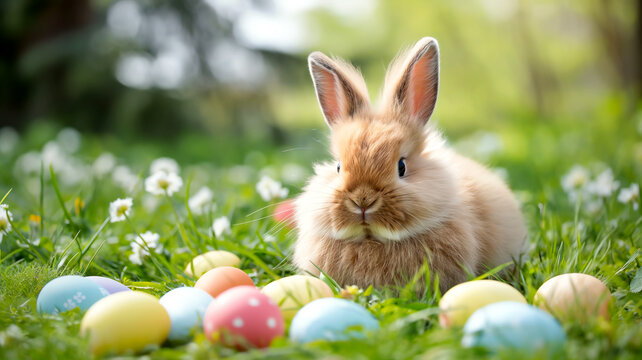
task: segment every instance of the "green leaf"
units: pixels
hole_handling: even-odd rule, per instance
[[[636,272],[636,274],[630,284],[630,291],[634,293],[638,293],[638,292],[642,291],[642,268],[638,268]]]

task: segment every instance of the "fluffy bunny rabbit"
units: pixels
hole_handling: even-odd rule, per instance
[[[519,257],[526,235],[523,219],[515,199],[503,181],[479,163],[457,154],[446,145],[440,133],[427,123],[435,107],[438,91],[439,51],[436,39],[425,37],[395,61],[388,70],[380,107],[371,106],[363,78],[357,70],[348,64],[317,52],[311,54],[308,60],[319,103],[326,121],[331,129],[331,150],[335,161],[315,165],[315,173],[295,203],[295,216],[298,232],[294,255],[294,264],[303,270],[318,274],[315,265],[343,285],[369,286],[404,285],[428,262],[432,274],[438,274],[441,291],[467,280],[467,272],[478,274]]]

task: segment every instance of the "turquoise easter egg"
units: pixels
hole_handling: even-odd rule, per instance
[[[175,342],[182,342],[191,339],[191,333],[194,328],[200,328],[207,308],[214,298],[206,292],[200,289],[189,287],[182,287],[170,291],[160,298],[160,303],[166,310],[170,317],[171,327],[168,339]]]
[[[40,292],[37,299],[37,308],[40,313],[56,314],[77,308],[77,307],[84,311],[90,307],[96,302],[109,294],[109,292],[93,281],[82,276],[70,275],[56,278],[52,280],[43,287]]]
[[[343,299],[335,298],[322,298],[308,303],[297,312],[292,321],[290,329],[290,338],[297,342],[305,343],[317,340],[347,340],[354,337],[358,338],[364,336],[364,331],[374,331],[379,329],[379,322],[369,311],[354,302]]]
[[[546,312],[536,307],[522,303],[509,301],[490,304],[474,312],[467,321],[463,329],[464,333],[461,344],[465,347],[481,347],[494,352],[505,350],[518,351],[531,354],[551,355],[561,350],[566,339],[565,332],[555,318]]]

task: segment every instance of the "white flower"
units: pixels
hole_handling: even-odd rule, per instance
[[[574,165],[567,174],[562,177],[561,184],[564,190],[568,193],[582,188],[588,183],[589,179],[589,172],[583,167],[579,165]]]
[[[199,215],[202,214],[207,207],[212,202],[213,198],[213,193],[211,189],[205,186],[204,186],[189,199],[188,202],[189,209],[195,214]]]
[[[41,154],[36,151],[30,151],[23,154],[15,161],[14,166],[14,175],[18,178],[25,175],[36,175],[40,173],[41,165]]]
[[[173,174],[178,174],[180,170],[178,163],[173,159],[165,157],[161,157],[153,161],[150,166],[150,174],[154,174],[158,172],[164,172],[168,174],[175,173]]]
[[[615,181],[613,174],[610,167],[597,176],[595,180],[587,184],[587,192],[601,197],[607,197],[611,196],[614,191],[616,191],[619,186],[619,182]]]
[[[599,200],[595,200],[589,201],[584,205],[584,209],[588,214],[592,215],[596,215],[603,207],[603,202],[598,199]]]
[[[80,147],[82,139],[81,134],[75,129],[68,127],[62,129],[57,136],[57,141],[64,150],[69,153],[73,153],[77,151]]]
[[[13,220],[12,213],[8,210],[8,206],[5,204],[0,204],[0,242],[1,244],[2,240],[4,234],[8,234],[11,230],[11,225],[10,220],[11,222]]]
[[[267,176],[263,176],[257,184],[256,189],[259,194],[264,201],[270,201],[275,199],[284,198],[288,195],[288,189],[283,187],[280,183]]]
[[[120,221],[125,220],[126,216],[130,216],[132,205],[133,207],[133,202],[132,198],[128,198],[122,199],[118,198],[118,199],[110,203],[110,207],[109,209],[111,221],[112,223]]]
[[[156,233],[149,231],[145,232],[140,234],[140,236],[136,235],[133,235],[133,240],[130,244],[133,252],[129,257],[130,261],[135,264],[140,265],[142,264],[142,259],[150,254],[148,249],[153,249],[157,253],[161,253],[164,247],[159,243],[160,235]]]
[[[157,195],[162,195],[166,192],[170,196],[179,190],[182,186],[183,182],[181,178],[175,173],[167,173],[163,171],[158,172],[154,173],[145,180],[145,190],[152,194]]]
[[[638,210],[640,196],[639,193],[639,184],[633,183],[627,188],[622,188],[618,196],[618,201],[622,203],[633,203],[634,210]],[[1,222],[0,225],[1,228]]]
[[[215,236],[216,238],[220,238],[223,234],[229,234],[231,231],[230,222],[229,220],[225,215],[214,220],[212,228]]]
[[[144,253],[145,251],[141,245],[135,242],[132,242],[131,245],[133,253],[129,256],[129,261],[137,265],[142,265],[142,258],[143,258],[145,254]]]
[[[282,167],[281,175],[285,183],[296,184],[302,182],[305,178],[307,174],[306,169],[299,165],[294,163],[289,163]]]
[[[93,173],[98,177],[102,177],[112,171],[116,165],[116,158],[111,153],[105,152],[95,159],[92,166]]]
[[[19,141],[19,136],[17,132],[13,128],[9,127],[0,128],[0,153],[5,154],[12,152],[14,148],[15,148]]]
[[[132,191],[138,182],[138,178],[127,166],[121,165],[113,169],[112,175],[112,179],[114,182],[116,184],[126,191],[128,192]]]

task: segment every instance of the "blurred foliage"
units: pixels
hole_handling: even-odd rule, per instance
[[[433,36],[441,42],[442,85],[435,118],[444,127],[462,135],[476,128],[492,128],[544,121],[567,121],[575,125],[593,124],[605,107],[615,108],[617,122],[628,122],[639,103],[641,83],[642,1],[579,0],[530,2],[517,0],[435,1],[411,0],[400,3],[391,0],[342,2],[301,1],[145,0],[5,0],[0,3],[0,123],[20,129],[46,122],[134,138],[145,136],[170,138],[183,131],[284,141],[284,128],[323,127],[304,57],[312,49],[339,55],[361,67],[372,95],[378,92],[387,64],[399,50],[423,36]],[[275,49],[289,41],[278,32],[260,21],[250,22],[251,34],[268,36],[275,46],[249,44],[239,30],[256,13],[278,22],[298,22],[302,43],[288,49]],[[126,63],[150,68],[158,79],[151,81],[138,73],[138,84],[119,77],[119,68]]]

